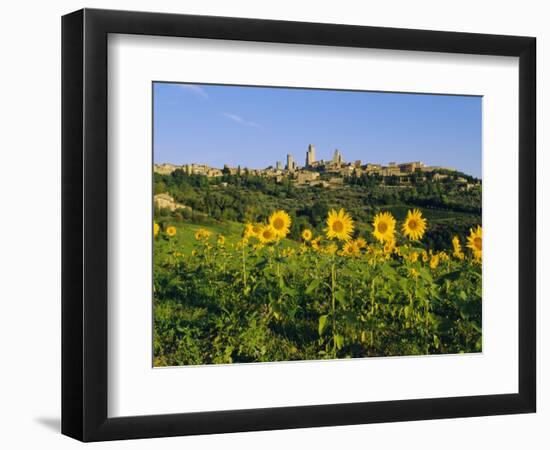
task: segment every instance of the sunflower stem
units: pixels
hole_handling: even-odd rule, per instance
[[[279,278],[281,277],[280,270],[280,254],[281,256],[280,249],[280,241],[277,241],[276,246],[277,251],[276,258],[276,272],[277,278]]]
[[[336,329],[335,306],[335,300],[336,278],[336,274],[334,257],[331,268],[331,309],[332,307],[331,316],[332,321],[333,341],[333,348],[334,356],[336,356]]]
[[[245,294],[247,289],[247,284],[246,265],[246,261],[245,246],[243,242],[242,249],[242,265],[243,279],[243,283]]]
[[[169,260],[171,265],[175,265],[175,259],[173,253],[174,253],[173,244],[172,240],[170,238],[169,245]]]
[[[376,276],[372,279],[371,284],[371,293],[370,297],[371,301],[371,308],[370,310],[371,320],[374,315],[374,311],[375,291],[375,286]],[[374,329],[371,328],[370,333],[370,343],[371,347],[374,347]]]
[[[426,354],[428,355],[429,354],[430,336],[431,338],[429,331],[429,304],[427,300],[425,300],[424,305],[425,320],[426,334],[427,339],[426,346]]]

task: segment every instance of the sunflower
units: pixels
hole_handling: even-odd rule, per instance
[[[271,215],[269,219],[269,224],[275,232],[277,238],[283,238],[289,233],[289,229],[291,224],[291,220],[290,216],[286,212],[282,210],[278,210]]]
[[[384,245],[384,246],[383,250],[386,255],[391,255],[391,254],[395,249],[395,240],[387,240]]]
[[[211,233],[209,230],[202,228],[198,229],[195,234],[195,239],[198,240],[207,239],[210,237]]]
[[[324,250],[325,253],[330,255],[334,255],[338,250],[338,246],[336,244],[332,243],[333,244],[328,245]]]
[[[357,238],[356,241],[355,241],[359,249],[363,249],[367,248],[367,243],[365,239],[361,237],[359,238]]]
[[[160,231],[160,225],[159,227],[158,223],[154,222],[154,237],[157,237]]]
[[[374,230],[372,234],[375,238],[381,242],[389,241],[394,239],[395,226],[396,222],[392,214],[387,212],[377,214],[374,218],[373,225]]]
[[[287,258],[292,256],[295,252],[295,250],[291,248],[286,248],[282,250],[281,256]]]
[[[217,240],[218,245],[223,246],[225,243],[225,236],[223,234],[219,234]]]
[[[304,229],[301,234],[302,238],[306,241],[310,241],[312,238],[312,234],[311,230],[307,229]]]
[[[479,225],[474,229],[470,229],[470,234],[467,239],[467,247],[471,249],[473,254],[476,261],[480,261],[482,257],[482,229]]]
[[[453,256],[454,256],[459,259],[464,259],[464,254],[461,247],[460,241],[458,236],[454,236],[452,240],[453,250]]]
[[[344,244],[344,245],[342,249],[342,254],[346,256],[359,256],[360,252],[360,250],[358,246],[356,241],[349,241]]]
[[[242,236],[246,238],[253,237],[257,236],[257,232],[256,234],[253,229],[253,225],[251,223],[247,223],[245,226],[245,228]]]
[[[422,213],[417,209],[407,211],[407,216],[404,223],[403,222],[402,230],[405,236],[412,240],[417,240],[421,239],[424,234],[426,230],[426,219],[422,218]]]
[[[418,252],[414,251],[415,252],[410,253],[409,258],[412,263],[417,262],[418,260],[419,255]]]
[[[175,236],[177,232],[176,227],[172,226],[168,226],[170,227],[167,227],[166,232],[169,237],[171,237]]]
[[[335,210],[331,210],[328,215],[326,223],[327,223],[327,227],[325,229],[326,234],[329,239],[336,238],[340,240],[348,241],[351,237],[351,235],[354,229],[353,221],[350,215],[346,213],[344,209],[340,209],[338,212]]]
[[[444,251],[440,251],[438,254],[439,257],[441,261],[449,261],[450,259],[449,255]]]
[[[314,250],[319,250],[320,248],[320,244],[321,238],[320,236],[316,238],[311,240],[311,245]]]
[[[258,223],[254,223],[252,226],[251,230],[254,236],[257,237],[261,231],[262,229],[262,224]]]
[[[439,254],[434,254],[436,255],[432,255],[430,261],[429,265],[431,269],[436,269],[439,264],[440,256]]]
[[[277,238],[277,234],[274,228],[270,225],[265,225],[262,229],[258,237],[263,244],[264,244],[275,241]]]

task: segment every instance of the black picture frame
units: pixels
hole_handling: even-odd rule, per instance
[[[62,17],[62,433],[83,441],[91,441],[341,425],[536,412],[536,86],[536,38],[528,37],[447,32],[234,18],[84,9]],[[286,407],[109,418],[107,414],[108,385],[107,368],[107,255],[108,251],[107,208],[107,38],[110,33],[201,38],[386,49],[510,56],[519,56],[519,289],[517,293],[519,310],[519,380],[518,393],[461,397]]]

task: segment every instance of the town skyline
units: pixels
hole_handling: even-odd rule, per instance
[[[264,168],[275,165],[278,160],[285,161],[287,153],[293,154],[300,165],[304,165],[302,152],[311,142],[315,143],[318,158],[328,160],[336,147],[344,152],[348,161],[360,160],[383,164],[395,161],[420,160],[432,165],[453,167],[462,172],[481,178],[481,98],[470,96],[390,93],[376,92],[188,84],[176,83],[154,83],[153,125],[154,129],[154,163],[184,164],[198,161],[211,166],[238,166],[254,168]]]
[[[297,168],[302,169],[308,168],[307,162],[304,164],[299,164],[300,158],[294,158],[294,153],[287,153],[285,157],[274,161],[274,163],[261,167],[255,167],[244,164],[231,165],[224,163],[223,164],[211,165],[197,161],[180,161],[176,162],[172,161],[154,161],[154,166],[166,166],[183,167],[189,165],[201,165],[222,169],[226,167],[246,169],[258,170],[277,169],[280,162],[282,169],[286,169],[288,166],[288,157],[291,156]],[[443,166],[431,164],[425,164],[425,161],[414,161],[413,159],[405,161],[389,161],[385,162],[377,161],[365,161],[361,160],[349,161],[342,159],[342,163],[356,163],[357,161],[361,162],[361,165],[367,164],[372,165],[378,165],[384,167],[390,167],[394,165],[400,165],[421,162],[427,167],[433,167],[461,172],[479,179],[481,178],[453,167]],[[323,159],[315,159],[314,162],[328,162],[334,159]],[[339,152],[340,156],[344,153],[339,149],[334,149],[333,156],[334,157],[334,152]],[[307,152],[306,150],[306,162],[307,160]],[[309,144],[309,146],[314,144]]]
[[[346,177],[378,176],[383,179],[390,180],[392,184],[410,185],[413,175],[417,181],[425,181],[429,179],[439,181],[444,180],[450,177],[457,183],[469,190],[474,184],[480,184],[481,180],[450,167],[426,165],[423,161],[391,162],[386,165],[358,160],[346,162],[343,153],[338,149],[334,150],[332,160],[318,160],[316,156],[316,149],[313,144],[309,144],[306,152],[304,165],[299,165],[291,154],[287,154],[285,165],[282,161],[276,161],[275,166],[271,165],[264,168],[251,168],[244,166],[231,167],[226,164],[221,168],[198,163],[191,163],[180,165],[176,165],[168,163],[154,165],[154,172],[164,175],[170,174],[176,170],[180,170],[189,175],[198,175],[210,178],[217,178],[226,175],[238,175],[245,174],[275,179],[278,183],[288,179],[298,186],[338,187],[343,185]]]

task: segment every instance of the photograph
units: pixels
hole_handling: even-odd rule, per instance
[[[109,449],[277,450],[311,448],[318,450],[363,446],[393,450],[550,449],[550,389],[543,388],[550,371],[550,310],[543,299],[550,295],[550,207],[550,183],[543,176],[550,163],[550,126],[541,126],[540,111],[550,109],[550,76],[550,37],[544,2],[463,2],[452,10],[435,1],[356,2],[167,1],[57,2],[5,2],[2,26],[3,148],[2,295],[2,372],[0,449]]]
[[[154,81],[152,87],[153,175],[153,367],[158,367],[474,353],[482,351],[482,96],[280,87],[245,86]]]

